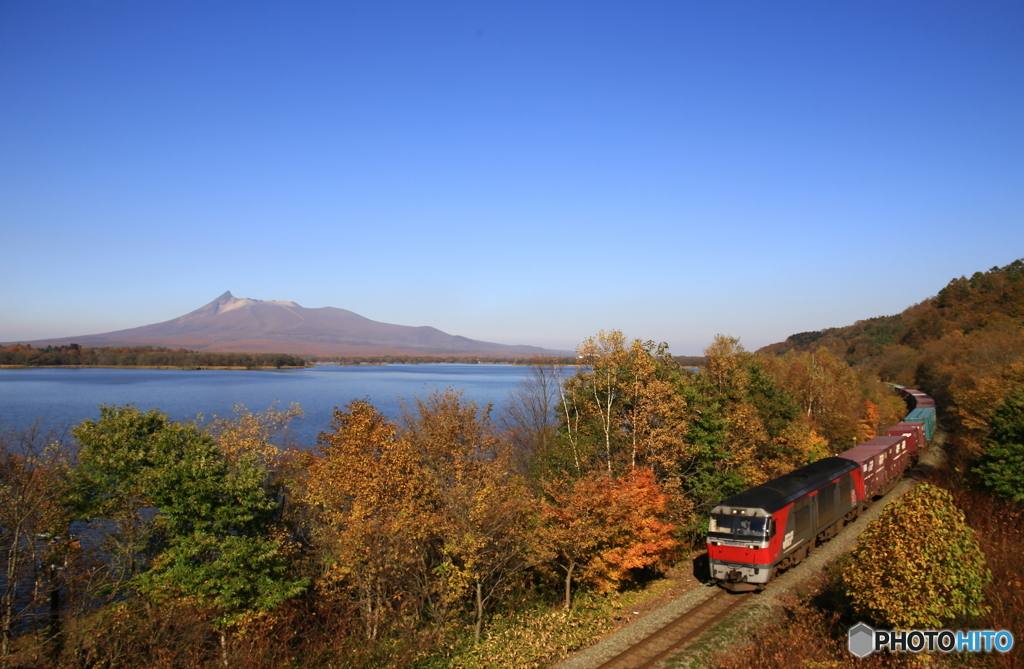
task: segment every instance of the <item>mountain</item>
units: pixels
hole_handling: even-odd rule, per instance
[[[100,334],[58,338],[28,342],[37,347],[73,343],[93,347],[142,346],[146,345],[220,352],[268,352],[332,356],[398,355],[474,355],[494,357],[552,356],[574,355],[570,352],[523,345],[515,346],[479,341],[447,334],[433,327],[414,327],[377,322],[347,310],[332,307],[305,308],[292,301],[260,300],[234,297],[229,290],[207,305],[177,318],[160,323]]]

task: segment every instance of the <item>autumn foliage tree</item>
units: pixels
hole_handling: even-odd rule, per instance
[[[287,428],[291,421],[302,418],[304,414],[300,406],[294,402],[288,409],[278,409],[276,402],[264,411],[252,412],[243,404],[234,404],[232,416],[211,416],[205,425],[206,430],[213,436],[224,456],[235,463],[249,457],[254,458],[256,463],[269,469],[273,468],[281,454],[281,448],[274,443],[274,439]]]
[[[1019,502],[1024,502],[1024,384],[1011,389],[994,410],[985,439],[985,452],[974,469],[983,486],[997,495]]]
[[[17,628],[35,623],[39,606],[49,599],[53,589],[61,586],[58,572],[46,566],[61,562],[61,554],[71,549],[68,529],[70,520],[63,498],[67,488],[67,477],[71,462],[70,454],[65,444],[54,435],[43,432],[38,424],[24,430],[0,429],[0,555],[2,574],[0,578],[0,655],[8,656],[13,636]]]
[[[444,628],[463,604],[471,608],[474,637],[480,637],[488,607],[500,598],[515,577],[536,561],[530,529],[535,515],[532,495],[514,466],[509,450],[497,436],[487,410],[449,390],[418,401],[400,425],[390,421],[366,401],[355,401],[335,413],[331,431],[320,434],[321,457],[311,465],[304,495],[315,525],[312,531],[325,569],[320,579],[320,588],[358,603],[368,638],[374,638],[389,624],[420,615]]]
[[[686,438],[696,446],[687,482],[700,516],[705,517],[710,508],[724,497],[824,456],[824,442],[810,421],[802,419],[798,404],[775,359],[745,351],[736,338],[719,335],[705,351],[707,367],[690,382],[691,405],[699,406],[699,412],[690,420],[693,425]]]
[[[572,605],[572,589],[574,581],[580,577],[581,572],[595,556],[607,530],[596,508],[598,481],[593,476],[575,479],[557,478],[549,481],[544,485],[545,499],[541,506],[541,520],[540,535],[543,548],[549,552],[552,563],[564,573],[564,607],[569,610]],[[604,479],[608,475],[599,475]]]
[[[1012,363],[996,370],[979,371],[978,375],[967,378],[958,379],[951,387],[952,398],[955,403],[951,412],[959,422],[958,438],[962,453],[970,456],[979,457],[984,451],[984,443],[990,432],[995,414],[1009,394],[1014,390],[1024,386],[1024,360]]]
[[[570,456],[563,464],[565,469],[580,474],[601,468],[610,473],[640,466],[649,466],[663,473],[674,469],[678,461],[685,426],[686,410],[684,398],[675,391],[672,379],[679,371],[664,345],[636,340],[629,343],[620,331],[602,332],[595,338],[588,338],[578,349],[581,359],[587,365],[566,381],[560,401],[561,434]]]
[[[572,585],[575,579],[589,582],[602,592],[613,590],[632,578],[634,571],[653,567],[664,561],[679,544],[673,536],[675,526],[664,521],[668,497],[661,490],[651,469],[645,467],[632,470],[618,477],[602,473],[574,480],[556,480],[546,483],[541,534],[546,549],[552,554],[554,564],[564,573],[564,607],[570,609],[572,601]]]
[[[524,481],[513,469],[513,463],[506,445],[498,438],[490,418],[490,406],[481,410],[474,402],[465,400],[461,393],[449,389],[416,402],[417,410],[406,414],[403,433],[418,457],[427,494],[434,502],[442,545],[443,561],[439,568],[446,574],[449,597],[464,591],[469,594],[474,615],[474,637],[479,640],[487,607],[501,596],[514,576],[526,569],[535,560],[530,529],[535,512],[532,498]]]
[[[311,534],[319,566],[317,588],[331,598],[354,601],[359,612],[366,638],[373,640],[429,598],[429,591],[421,587],[423,571],[431,560],[429,545],[435,523],[434,512],[426,498],[418,461],[408,442],[398,437],[397,426],[365,400],[355,400],[342,409],[335,409],[330,431],[322,432],[318,440],[321,456],[311,463],[301,500],[310,508]]]
[[[991,577],[972,530],[966,525],[963,512],[955,505],[948,491],[923,482],[885,509],[865,530],[851,555],[852,561],[843,576],[857,614],[877,623],[903,629],[922,628],[938,629],[951,622],[982,614],[983,589]]]

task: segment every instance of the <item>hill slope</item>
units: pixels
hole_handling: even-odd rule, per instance
[[[964,336],[985,331],[1012,331],[1024,328],[1024,260],[1018,260],[1004,267],[994,267],[987,272],[977,272],[970,278],[954,279],[936,295],[893,316],[878,317],[858,322],[853,325],[791,335],[783,342],[763,347],[760,352],[782,354],[789,350],[809,350],[825,347],[842,356],[851,364],[867,364],[891,353],[893,345],[917,349],[952,335]]]
[[[515,346],[484,342],[447,334],[433,327],[414,327],[377,322],[347,310],[332,307],[305,308],[291,301],[268,301],[234,297],[229,290],[207,305],[177,318],[160,323],[106,333],[33,341],[34,346],[73,343],[90,346],[138,346],[142,345],[189,348],[195,350],[226,352],[273,352],[312,355],[434,355],[529,356],[572,354],[530,346]]]
[[[824,347],[842,357],[850,364],[870,369],[883,379],[919,388],[933,396],[941,409],[955,408],[950,417],[955,427],[969,428],[984,421],[985,406],[993,406],[1008,382],[1024,364],[1024,260],[1018,260],[1006,266],[952,280],[934,296],[895,315],[870,319],[845,327],[795,334],[785,341],[762,348],[759,352],[781,354],[791,351],[806,351]]]

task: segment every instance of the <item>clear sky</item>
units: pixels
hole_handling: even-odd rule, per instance
[[[1024,258],[1024,2],[402,2],[143,2],[0,0],[0,342],[93,333],[170,320],[222,294],[347,308],[374,320],[428,326],[477,339],[571,349],[602,328],[669,343],[676,354],[698,354],[718,331],[740,337],[749,350],[803,332],[893,313],[934,294],[952,278]]]

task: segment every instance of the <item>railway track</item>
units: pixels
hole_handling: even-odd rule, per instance
[[[647,669],[667,658],[739,607],[748,599],[751,593],[734,594],[721,590],[716,594],[675,618],[657,631],[600,665],[597,669]]]

